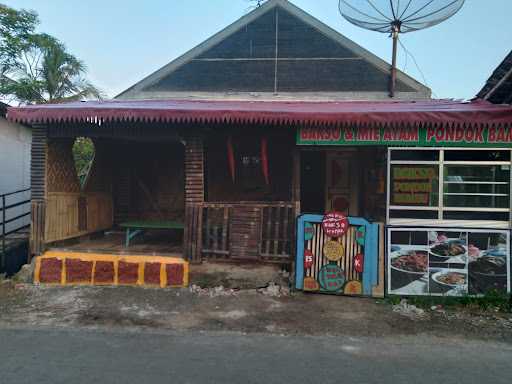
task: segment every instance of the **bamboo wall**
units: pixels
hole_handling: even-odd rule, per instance
[[[48,243],[80,236],[110,228],[113,222],[112,217],[111,170],[108,152],[108,146],[100,141],[95,142],[95,157],[86,183],[83,189],[81,188],[76,171],[72,153],[73,139],[55,139],[48,141],[46,153],[46,200],[44,235],[44,242]]]
[[[190,261],[197,263],[205,259],[212,259],[290,264],[293,260],[295,245],[295,219],[299,213],[299,207],[297,203],[289,202],[241,202],[211,203],[195,203],[187,206],[188,221],[185,230],[185,248]]]
[[[148,142],[118,141],[112,149],[113,156],[112,161],[112,192],[114,204],[114,222],[118,223],[129,220],[163,220],[183,220],[185,212],[185,195],[184,146],[180,142],[172,141]]]
[[[37,255],[41,254],[44,248],[45,214],[46,180],[47,139],[47,127],[35,125],[32,130],[31,161],[31,221],[30,244],[29,260],[32,255]]]
[[[216,132],[205,138],[206,200],[210,202],[266,201],[290,201],[292,196],[292,177],[294,170],[293,162],[295,145],[293,136],[287,131],[250,130],[249,128],[241,128],[236,131],[224,131]],[[268,185],[263,175],[261,163],[255,163],[262,160],[261,151],[261,138],[266,138],[269,175]],[[234,181],[230,172],[227,150],[228,137],[231,137],[235,166]],[[243,158],[248,158],[251,164],[243,165]]]
[[[265,183],[260,165],[256,165],[257,181],[258,188],[254,189],[243,182],[239,172],[234,183],[230,175],[226,151],[227,131],[190,136],[184,133],[182,142],[169,138],[158,141],[145,141],[143,137],[121,139],[94,137],[96,155],[85,186],[80,188],[72,155],[73,139],[68,137],[51,135],[49,141],[44,143],[44,176],[42,180],[45,199],[35,212],[45,230],[34,237],[46,244],[110,228],[116,223],[132,219],[180,219],[186,221],[184,254],[199,261],[202,256],[210,257],[209,251],[221,250],[235,259],[272,259],[276,262],[289,262],[292,254],[294,212],[298,212],[297,203],[292,201],[292,188],[299,189],[297,181],[292,185],[293,174],[298,173],[293,165],[294,151],[294,138],[284,131],[243,131],[241,147],[235,142],[235,155],[238,159],[238,172],[241,168],[239,163],[243,148],[253,147],[254,156],[261,156],[261,138],[264,134],[268,142],[269,184]],[[208,237],[202,238],[203,234],[215,229],[207,214],[198,214],[198,204],[220,200],[238,203],[235,209],[223,210],[222,220],[228,217],[229,223],[220,235],[219,244],[229,244],[229,252]]]

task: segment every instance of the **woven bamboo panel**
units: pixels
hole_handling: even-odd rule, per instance
[[[73,140],[69,139],[56,139],[48,142],[47,151],[47,192],[63,192],[76,193],[80,191],[80,187],[75,167],[72,151]]]
[[[44,250],[44,239],[45,217],[45,207],[46,205],[44,201],[33,201],[31,204],[31,221],[30,244],[30,256],[34,255],[37,256],[41,254]]]
[[[230,225],[230,257],[234,259],[251,259],[256,260],[259,258],[260,238],[261,208],[253,207],[249,205],[239,205],[232,208],[232,213]]]
[[[79,206],[78,201],[80,197],[80,193],[53,192],[48,194],[47,204],[46,204],[45,237],[45,242],[49,242],[61,240],[73,237],[80,235],[79,224]]]
[[[31,188],[32,200],[43,201],[46,194],[46,172],[47,150],[47,129],[43,126],[34,126],[32,130],[31,159]]]
[[[193,138],[188,138],[186,142],[185,155],[185,196],[186,204],[202,203],[204,200],[204,156],[203,139],[195,137]]]
[[[112,188],[112,162],[110,156],[112,144],[96,139],[98,140],[94,140],[94,146],[95,150],[93,163],[92,164],[83,189],[86,192],[111,192]]]
[[[178,220],[183,221],[185,212],[184,147],[181,143],[127,143],[110,145],[112,169],[112,184],[115,218],[116,223],[125,221],[142,219],[153,220]]]
[[[113,220],[112,201],[110,194],[100,193],[91,193],[87,194],[73,193],[51,192],[48,196],[46,207],[45,234],[45,242],[52,242],[71,238],[111,228]],[[80,219],[85,217],[85,227],[80,227]],[[80,204],[81,199],[84,203]]]
[[[113,204],[111,195],[107,193],[90,193],[86,195],[87,223],[87,232],[95,232],[111,228],[113,224]]]
[[[191,261],[198,262],[205,258],[245,261],[256,261],[282,263],[291,263],[294,249],[295,233],[295,218],[298,213],[298,205],[293,202],[268,202],[210,203],[187,205],[187,218],[185,230],[185,253]]]

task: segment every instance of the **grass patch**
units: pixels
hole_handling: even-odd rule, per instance
[[[385,299],[389,304],[394,305],[399,304],[402,299],[406,298],[408,303],[424,309],[429,309],[434,306],[440,306],[453,309],[460,308],[477,309],[485,311],[495,311],[508,313],[512,312],[512,295],[492,290],[481,296],[465,296],[461,297],[445,296],[413,296],[409,297],[395,296],[390,296]]]

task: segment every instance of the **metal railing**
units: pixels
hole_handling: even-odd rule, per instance
[[[0,268],[4,268],[5,264],[6,242],[7,236],[29,227],[31,224],[23,224],[18,226],[14,225],[14,227],[8,230],[6,228],[7,224],[13,223],[24,218],[31,215],[30,206],[28,206],[28,209],[24,210],[23,213],[7,219],[7,212],[15,208],[30,204],[31,198],[7,205],[7,197],[11,198],[17,195],[22,196],[23,193],[30,191],[30,188],[25,189],[0,195],[0,210],[1,216],[0,226],[1,224],[0,241],[1,246],[0,251]]]

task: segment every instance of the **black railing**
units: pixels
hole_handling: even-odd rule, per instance
[[[11,225],[13,227],[7,231],[6,226],[11,223],[13,223],[25,217],[30,216],[30,205],[29,205],[27,209],[23,210],[23,213],[7,219],[7,212],[17,207],[25,206],[30,203],[30,199],[31,198],[7,205],[7,197],[12,198],[18,195],[22,196],[23,193],[30,191],[30,188],[0,195],[0,205],[1,219],[0,223],[1,227],[0,238],[1,242],[0,255],[1,256],[0,263],[0,268],[5,267],[6,241],[7,236],[29,227],[31,224]]]

